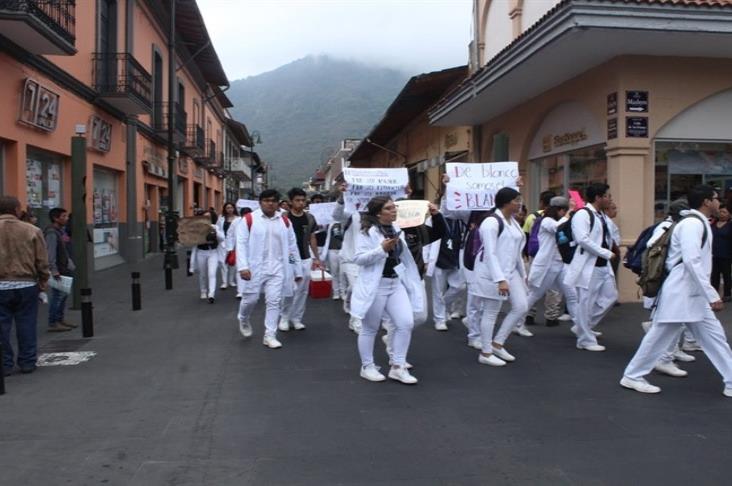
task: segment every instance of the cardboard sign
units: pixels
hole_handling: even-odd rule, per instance
[[[406,168],[384,169],[370,169],[347,168],[343,170],[344,178],[348,186],[344,199],[346,211],[352,213],[358,211],[363,212],[371,199],[376,196],[388,196],[394,199],[406,198],[406,187],[409,181],[408,173]]]
[[[501,188],[508,187],[517,189],[516,183],[519,176],[518,162],[497,162],[495,163],[446,163],[446,174],[451,178],[446,189],[446,201],[448,210],[485,210],[493,208],[495,195]]]
[[[421,200],[404,200],[395,202],[397,209],[397,219],[396,223],[401,229],[415,227],[424,224],[428,211],[429,201]]]
[[[322,203],[310,204],[308,210],[315,219],[318,225],[324,226],[333,223],[333,212],[337,204],[336,202],[331,202],[329,203]]]
[[[235,207],[239,210],[246,207],[251,208],[253,212],[254,211],[261,208],[260,207],[259,201],[255,200],[252,200],[240,199],[236,201]]]
[[[575,202],[575,210],[577,210],[582,209],[585,205],[585,203],[582,197],[578,191],[574,190],[569,190],[569,193],[571,200]]]
[[[181,218],[178,222],[178,239],[181,244],[185,246],[194,246],[207,243],[206,237],[212,229],[210,218],[203,216],[201,217],[189,217]]]

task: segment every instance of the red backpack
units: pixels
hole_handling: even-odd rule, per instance
[[[249,231],[251,231],[253,220],[252,213],[248,213],[244,215]],[[289,219],[286,215],[282,214],[281,217],[286,227],[288,228],[290,227],[290,223]]]

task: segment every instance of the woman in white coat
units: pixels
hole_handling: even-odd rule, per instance
[[[217,218],[215,212],[211,211],[206,211],[198,215],[211,219],[211,228],[206,238],[206,243],[194,247],[192,251],[189,270],[192,274],[198,272],[199,276],[200,299],[204,300],[208,299],[209,303],[213,304],[215,301],[215,296],[217,273],[220,261],[219,248],[224,243],[224,234],[216,225]]]
[[[370,381],[384,381],[385,377],[374,363],[373,354],[374,342],[384,315],[388,314],[394,327],[392,366],[388,374],[389,378],[408,384],[415,384],[418,380],[408,372],[406,360],[414,324],[414,313],[422,313],[425,304],[418,269],[401,232],[395,224],[397,212],[394,202],[389,197],[375,197],[367,204],[367,211],[362,218],[361,229],[358,233],[353,261],[360,268],[359,277],[354,288],[351,303],[351,314],[362,321],[362,327],[358,339],[358,347],[362,363],[360,377]]]
[[[234,288],[237,284],[236,275],[236,266],[231,266],[226,264],[226,257],[229,251],[234,250],[235,239],[233,230],[234,224],[239,218],[236,213],[235,204],[228,202],[224,204],[222,214],[216,223],[217,228],[224,233],[225,237],[224,243],[218,246],[219,254],[220,266],[222,283],[220,288],[224,290],[230,286]]]
[[[474,284],[468,288],[471,293],[479,299],[483,306],[480,324],[481,330],[482,349],[478,359],[479,363],[494,366],[504,366],[507,361],[515,361],[514,357],[505,350],[503,345],[513,329],[521,323],[529,309],[527,301],[526,275],[522,257],[522,252],[525,242],[525,235],[515,217],[523,205],[520,193],[512,188],[502,188],[495,194],[495,212],[481,223],[480,232],[483,249],[475,265]],[[494,339],[493,333],[497,317],[504,300],[509,300],[511,308]]]
[[[528,299],[528,306],[530,310],[545,294],[550,289],[561,291],[565,298],[568,311],[571,317],[576,317],[577,307],[577,298],[575,289],[563,285],[565,265],[562,259],[556,244],[556,237],[557,227],[564,221],[569,208],[569,200],[561,196],[556,196],[551,199],[549,206],[544,212],[541,218],[538,237],[539,241],[539,249],[532,263],[528,279],[529,292]]]

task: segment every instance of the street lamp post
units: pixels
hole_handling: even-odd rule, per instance
[[[170,0],[169,36],[168,41],[168,86],[168,118],[167,122],[168,148],[168,206],[165,218],[166,240],[164,261],[165,281],[165,288],[170,291],[173,287],[172,280],[172,270],[178,268],[178,262],[176,250],[177,228],[178,215],[174,207],[177,178],[176,165],[176,153],[173,139],[175,122],[174,115],[174,97],[176,77],[175,58],[175,14],[176,0]]]
[[[254,173],[255,163],[254,156],[256,144],[262,144],[261,136],[259,132],[255,130],[251,132],[250,136],[252,144],[251,146],[250,161],[250,166],[251,172],[250,176],[251,180],[251,189],[252,197],[256,199],[255,186],[255,171]]]

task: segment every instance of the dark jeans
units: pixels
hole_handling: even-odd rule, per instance
[[[3,368],[12,369],[14,364],[14,353],[11,343],[11,332],[13,321],[15,321],[18,350],[17,365],[22,368],[31,368],[35,366],[37,357],[37,320],[39,287],[35,285],[27,288],[12,290],[0,290],[0,331],[3,350]]]
[[[48,320],[49,326],[64,321],[66,301],[69,295],[57,289],[49,288],[49,301]]]
[[[731,277],[732,259],[726,258],[713,257],[712,264],[711,283],[714,288],[719,291],[720,281],[720,275],[724,282],[723,297],[731,297],[732,286],[730,281]]]

